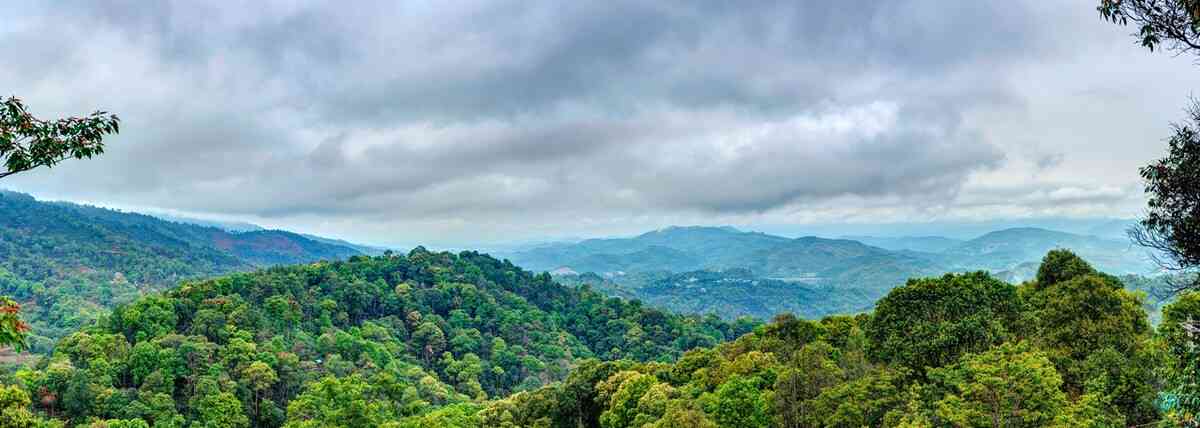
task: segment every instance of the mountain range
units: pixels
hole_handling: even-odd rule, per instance
[[[834,239],[811,236],[795,238],[743,231],[730,227],[696,227],[671,227],[646,233],[630,238],[592,239],[574,243],[559,243],[504,255],[519,265],[536,270],[569,269],[578,272],[591,272],[615,274],[651,270],[678,272],[700,269],[749,268],[756,276],[835,284],[858,277],[852,273],[867,271],[885,272],[893,271],[906,277],[914,273],[967,270],[1001,271],[1039,260],[1047,251],[1057,248],[1071,249],[1104,271],[1116,274],[1147,274],[1155,269],[1142,249],[1123,241],[1036,228],[1012,228],[991,232],[970,240],[959,240],[935,236],[909,237],[878,237],[862,236]]]
[[[1034,228],[1010,228],[987,233],[973,239],[961,240],[937,236],[893,237],[854,236],[834,239],[811,236],[791,238],[725,227],[669,227],[628,238],[591,239],[573,243],[558,243],[504,255],[516,264],[529,269],[552,271],[564,281],[595,286],[613,295],[640,299],[681,312],[717,312],[728,318],[747,314],[763,318],[785,311],[815,317],[832,313],[859,312],[892,288],[904,284],[909,278],[935,276],[950,272],[984,270],[1008,281],[1019,282],[1031,278],[1030,271],[1050,249],[1063,248],[1072,250],[1104,272],[1120,275],[1143,275],[1153,273],[1155,266],[1141,249],[1119,240]]]

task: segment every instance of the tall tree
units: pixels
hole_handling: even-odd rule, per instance
[[[1192,274],[1180,276],[1188,280],[1172,284],[1170,295],[1189,289],[1200,289],[1200,278],[1195,274],[1200,267],[1200,136],[1200,103],[1193,101],[1187,112],[1189,116],[1187,122],[1173,124],[1173,134],[1168,140],[1168,155],[1140,169],[1148,196],[1148,212],[1146,217],[1128,232],[1132,240],[1153,250],[1156,261],[1166,270]],[[1179,54],[1200,55],[1200,0],[1101,0],[1097,9],[1104,20],[1122,26],[1133,24],[1139,28],[1135,36],[1141,45],[1151,50],[1164,49]]]
[[[0,105],[0,179],[43,166],[51,167],[68,158],[84,159],[101,154],[104,149],[103,140],[104,136],[119,133],[119,117],[100,110],[83,117],[70,117],[54,120],[39,119],[30,114],[21,100],[15,97],[8,97]],[[30,328],[18,317],[19,305],[6,297],[0,297],[0,346],[11,346],[18,350],[26,348],[26,334]]]
[[[1154,250],[1152,254],[1160,266],[1167,270],[1186,274],[1173,276],[1184,281],[1171,281],[1172,293],[1200,287],[1200,280],[1195,274],[1200,267],[1200,103],[1194,102],[1188,110],[1189,118],[1187,122],[1173,124],[1174,132],[1168,140],[1168,152],[1166,156],[1142,168],[1140,173],[1145,182],[1145,190],[1149,197],[1146,217],[1135,227],[1130,230],[1130,236],[1137,243]]]

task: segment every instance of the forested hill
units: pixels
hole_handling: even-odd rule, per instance
[[[712,346],[752,330],[753,323],[725,323],[714,317],[682,317],[588,291],[554,283],[547,274],[537,275],[479,253],[434,253],[418,248],[406,256],[353,257],[348,260],[273,268],[187,283],[166,293],[147,296],[117,308],[99,324],[64,338],[38,369],[17,374],[35,395],[37,410],[76,423],[99,419],[142,418],[154,426],[186,426],[185,421],[202,421],[209,426],[280,426],[288,418],[316,417],[328,407],[327,399],[381,413],[395,419],[426,413],[439,406],[466,405],[563,380],[579,358],[672,361],[687,349]],[[345,419],[342,426],[377,426],[378,420]]]
[[[349,260],[275,268],[198,281],[118,307],[110,318],[61,340],[52,355],[0,382],[0,417],[27,426],[156,427],[556,427],[995,426],[1066,427],[1150,426],[1161,420],[1159,374],[1181,367],[1179,322],[1200,315],[1200,300],[1192,293],[1167,309],[1161,332],[1150,329],[1138,295],[1122,290],[1121,284],[1065,250],[1048,254],[1035,279],[1016,287],[979,272],[910,280],[881,299],[872,313],[810,321],[782,315],[766,325],[673,315],[553,282],[548,274],[535,274],[477,252],[434,253],[418,248],[406,256],[353,257]]]
[[[1143,249],[1122,241],[1035,228],[1015,228],[999,230],[965,241],[932,236],[887,238],[831,239],[808,236],[794,239],[725,227],[671,227],[630,238],[592,239],[574,243],[559,243],[504,255],[519,265],[534,270],[569,269],[576,272],[617,273],[654,271],[684,272],[698,270],[750,269],[758,277],[797,279],[846,288],[889,288],[909,277],[952,271],[979,270],[999,271],[1012,269],[1024,263],[1037,263],[1046,252],[1059,248],[1072,250],[1101,270],[1113,274],[1149,274],[1155,267]]]
[[[167,221],[154,217],[74,204],[42,202],[24,194],[0,191],[0,294],[16,298],[24,306],[23,315],[34,327],[33,345],[36,349],[48,344],[48,340],[96,316],[115,303],[129,301],[144,292],[165,289],[182,279],[251,270],[258,266],[298,263],[349,257],[360,252],[349,247],[320,242],[289,232],[268,230],[234,233],[217,228]]]

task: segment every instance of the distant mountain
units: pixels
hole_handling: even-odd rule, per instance
[[[219,228],[231,232],[248,232],[265,230],[265,228],[255,224],[245,222],[227,221],[207,220],[161,213],[147,213],[148,215],[173,222]]]
[[[939,236],[913,236],[891,237],[865,236],[858,236],[850,235],[842,238],[861,242],[868,245],[896,251],[907,250],[920,252],[937,253],[962,244],[963,240],[955,239]]]
[[[635,298],[676,310],[702,312],[726,305],[722,316],[752,315],[761,316],[782,308],[802,314],[829,313],[825,310],[859,310],[862,302],[870,302],[909,279],[962,271],[985,270],[1012,283],[1030,279],[1043,256],[1052,248],[1069,248],[1102,270],[1116,275],[1152,273],[1154,267],[1141,249],[1123,241],[1037,228],[1013,228],[994,231],[966,241],[936,236],[886,238],[830,239],[810,236],[795,239],[722,227],[671,227],[628,238],[593,239],[574,243],[558,243],[505,255],[514,263],[533,270],[556,271],[569,283],[588,283],[614,296]],[[722,277],[717,280],[712,272],[744,272],[753,279]],[[697,288],[695,283],[681,282],[677,275],[689,275],[708,285]]]
[[[845,290],[817,287],[802,283],[760,278],[744,268],[724,271],[703,270],[671,274],[632,275],[605,279],[592,274],[558,278],[565,283],[588,283],[599,290],[613,295],[638,299],[656,306],[680,313],[711,314],[727,319],[748,315],[760,319],[769,319],[779,313],[793,313],[804,318],[818,318],[832,314],[856,313],[871,309],[869,293],[861,290]]]
[[[389,248],[358,244],[339,239],[329,238],[319,236],[310,234],[299,234],[304,237],[319,242],[331,245],[351,248],[365,255],[370,255],[374,256],[383,255]]]
[[[215,228],[234,233],[261,232],[267,232],[272,231],[258,225],[245,222],[207,220],[167,214],[158,214],[150,213],[151,216],[174,222]],[[334,246],[351,248],[365,255],[382,255],[388,248],[378,247],[358,244],[339,239],[330,238],[309,234],[301,233],[297,235],[317,242]],[[248,236],[253,240],[262,240],[262,236]],[[314,249],[320,253],[322,249]]]
[[[1086,231],[1088,235],[1117,240],[1128,240],[1128,230],[1137,224],[1137,220],[1133,219],[1119,219],[1109,221],[1093,226]]]
[[[851,240],[808,237],[793,239],[753,232],[745,232],[729,227],[672,227],[628,238],[586,240],[575,244],[556,244],[507,255],[514,263],[535,270],[567,269],[576,272],[620,273],[664,271],[677,273],[700,270],[747,269],[758,277],[825,287],[887,290],[913,276],[940,272],[936,263],[925,258],[875,247]]]
[[[687,271],[711,265],[718,266],[743,258],[749,252],[770,248],[788,241],[786,238],[759,233],[743,232],[731,227],[671,227],[628,238],[590,239],[575,243],[556,243],[504,255],[517,264],[532,270],[553,270],[564,266],[580,272],[592,271],[601,272],[644,270],[638,266],[647,265],[647,260],[653,260],[655,264],[644,268],[652,270]]]
[[[162,290],[184,279],[251,270],[259,266],[304,263],[325,259],[341,259],[361,253],[353,248],[316,241],[291,232],[268,230],[234,233],[219,228],[169,221],[152,216],[60,202],[41,202],[26,194],[0,191],[0,294],[14,297],[23,304],[25,317],[34,327],[35,343],[47,344],[48,340],[95,317],[113,305],[131,300],[146,292]]]
[[[794,281],[801,281],[841,288],[861,288],[886,290],[903,283],[907,278],[935,273],[941,270],[934,262],[926,259],[867,245],[857,241],[838,239],[827,239],[815,237],[804,237],[792,240],[770,249],[756,251],[737,261],[735,266],[722,266],[723,268],[746,267],[763,276]]]
[[[1036,228],[1014,228],[991,232],[942,252],[955,267],[970,269],[983,269],[995,271],[1010,270],[1022,264],[1038,260],[1050,250],[1058,248],[1070,249],[1102,271],[1113,274],[1147,274],[1153,272],[1155,267],[1146,254],[1145,250],[1126,241],[1115,240]]]

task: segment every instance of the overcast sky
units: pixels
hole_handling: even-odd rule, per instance
[[[106,109],[122,116],[122,130],[102,157],[7,178],[0,186],[46,198],[238,220],[380,244],[454,244],[629,233],[672,224],[801,225],[813,223],[965,221],[1042,217],[1119,217],[1136,215],[1144,202],[1136,169],[1164,152],[1163,138],[1200,82],[1200,67],[1190,58],[1150,52],[1135,45],[1131,30],[1102,23],[1092,1],[653,1],[525,1],[510,2],[257,2],[254,8],[193,2],[3,2],[0,6],[0,95],[19,95],[36,114],[49,117]]]

